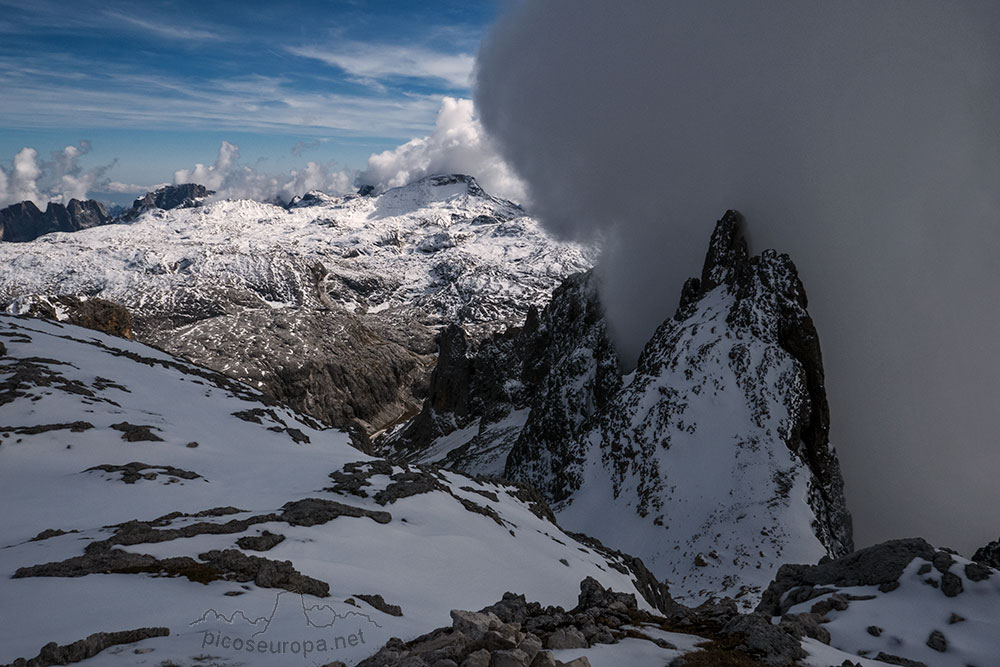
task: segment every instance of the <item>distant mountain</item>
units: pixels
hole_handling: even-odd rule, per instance
[[[216,193],[198,184],[180,184],[163,186],[136,199],[130,209],[123,212],[120,217],[121,221],[131,221],[148,211],[156,209],[167,210],[200,206],[206,198]]]
[[[25,243],[54,232],[76,232],[98,226],[134,220],[145,212],[156,209],[166,210],[199,206],[213,192],[198,184],[185,184],[165,186],[136,199],[130,209],[115,208],[109,212],[99,201],[71,199],[67,206],[50,201],[44,213],[31,201],[24,201],[0,210],[0,241]]]
[[[22,243],[31,241],[43,235],[55,232],[74,232],[106,224],[112,221],[101,203],[95,201],[71,199],[68,205],[50,202],[43,213],[31,200],[12,205],[0,211],[0,241]]]
[[[244,381],[326,423],[352,429],[362,447],[369,435],[419,411],[440,330],[452,322],[461,324],[476,341],[503,327],[520,325],[531,306],[543,305],[564,276],[589,268],[594,250],[552,239],[515,204],[489,195],[468,175],[438,175],[376,195],[335,197],[311,192],[286,207],[244,200],[226,200],[193,207],[207,191],[199,186],[172,186],[137,200],[134,212],[152,204],[129,224],[108,226],[72,235],[40,238],[33,244],[0,245],[0,304],[12,312],[30,312],[34,302],[68,295],[97,297],[123,305],[130,313],[135,337]]]
[[[716,225],[701,277],[687,282],[677,314],[665,320],[642,352],[636,370],[622,377],[592,274],[569,277],[541,312],[529,314],[524,327],[498,334],[473,349],[456,326],[447,331],[421,414],[379,439],[377,451],[404,460],[443,464],[474,474],[494,474],[529,483],[545,495],[564,524],[643,558],[657,576],[670,579],[675,597],[689,602],[726,594],[752,608],[780,564],[843,555],[853,550],[851,524],[836,456],[828,440],[829,417],[818,337],[806,310],[806,296],[790,258],[770,251],[751,258],[742,236],[739,215],[731,211]]]

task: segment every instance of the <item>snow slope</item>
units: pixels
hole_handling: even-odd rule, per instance
[[[86,664],[192,664],[197,656],[213,656],[213,664],[322,664],[338,658],[352,664],[393,636],[410,638],[448,622],[450,609],[477,609],[500,598],[505,591],[523,591],[541,602],[572,607],[586,575],[619,591],[638,592],[618,557],[602,555],[560,531],[522,488],[472,480],[458,473],[396,466],[358,454],[342,432],[318,429],[315,422],[272,403],[251,388],[142,345],[77,327],[32,319],[0,317],[0,469],[0,547],[0,599],[5,600],[0,628],[0,663],[33,656],[50,640],[64,645],[98,632],[166,626],[170,635],[104,651]],[[249,639],[299,643],[299,654],[289,644],[281,655],[245,651]],[[238,538],[260,538],[265,532],[285,538],[265,552],[237,545]],[[321,639],[336,647],[323,655],[301,655],[305,640],[317,647]],[[359,596],[381,595],[387,605],[399,605],[400,617],[380,601],[366,602]],[[222,638],[241,639],[241,652],[222,646]],[[263,565],[240,554],[268,559]]]

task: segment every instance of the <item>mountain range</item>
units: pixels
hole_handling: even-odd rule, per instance
[[[111,221],[96,202],[71,202],[66,211],[100,211],[94,222],[5,224],[0,258],[0,479],[4,506],[0,585],[7,615],[0,631],[0,662],[21,665],[357,664],[456,667],[567,665],[992,665],[1000,653],[1000,581],[995,542],[968,559],[914,537],[856,550],[830,423],[819,334],[809,316],[806,292],[792,259],[771,249],[753,255],[744,238],[747,222],[734,210],[706,229],[707,250],[702,274],[679,287],[679,307],[664,318],[631,368],[618,355],[602,301],[597,248],[555,240],[518,205],[489,195],[469,175],[435,175],[401,188],[337,197],[313,191],[284,205],[216,198],[202,186],[170,186],[140,198],[129,211]],[[0,212],[3,221],[37,217],[27,202]]]

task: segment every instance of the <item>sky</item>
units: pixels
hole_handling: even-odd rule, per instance
[[[0,1],[0,168],[13,175],[15,156],[27,146],[38,154],[32,161],[43,173],[37,200],[82,192],[60,184],[68,169],[76,179],[89,178],[94,189],[128,189],[127,197],[152,185],[172,182],[178,170],[194,172],[196,164],[214,165],[225,141],[239,148],[238,164],[269,176],[281,186],[312,162],[342,177],[328,179],[323,186],[352,181],[371,156],[434,133],[444,97],[469,99],[475,54],[482,37],[500,9],[494,1],[416,3],[407,1],[260,3],[232,2]],[[22,174],[32,175],[30,154],[21,155]]]

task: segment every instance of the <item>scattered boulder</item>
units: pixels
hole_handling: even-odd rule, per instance
[[[249,550],[260,551],[267,551],[275,547],[286,539],[284,535],[271,533],[265,529],[260,535],[252,536],[245,536],[238,539],[237,544],[240,548]]]

